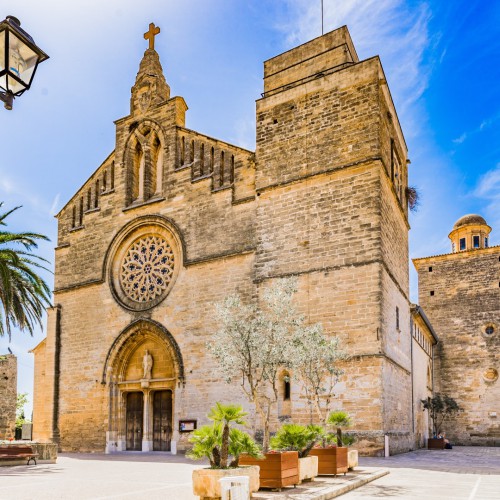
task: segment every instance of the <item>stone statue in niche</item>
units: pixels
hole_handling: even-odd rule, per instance
[[[143,359],[143,379],[147,379],[148,380],[152,378],[153,357],[152,356],[149,352],[150,351],[146,350]]]

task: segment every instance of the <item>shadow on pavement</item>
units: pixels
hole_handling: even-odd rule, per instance
[[[63,468],[58,468],[56,464],[41,464],[39,465],[32,465],[28,466],[24,465],[4,466],[0,468],[0,476],[31,476],[29,477],[48,475],[60,473],[64,472]],[[43,465],[50,465],[50,467],[46,467]]]

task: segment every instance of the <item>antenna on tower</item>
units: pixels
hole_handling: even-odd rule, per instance
[[[321,0],[321,23],[322,35],[324,35],[324,13],[323,4],[323,0]]]

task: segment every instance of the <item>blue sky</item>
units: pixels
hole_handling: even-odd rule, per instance
[[[53,248],[56,243],[56,221],[53,217],[114,148],[114,120],[128,115],[130,91],[147,43],[142,36],[151,21],[162,27],[155,44],[173,95],[183,96],[188,104],[187,127],[253,150],[255,142],[255,101],[262,91],[263,61],[321,34],[320,0],[99,0],[72,0],[68,3],[54,0],[3,0],[1,16],[14,15],[51,59],[39,66],[32,89],[15,101],[13,111],[0,110],[0,197],[5,209],[20,205],[24,207],[10,217],[10,231],[32,230],[48,235],[52,241],[40,246],[40,253],[53,263]],[[481,213],[492,227],[491,244],[499,244],[500,218],[500,103],[498,85],[500,78],[500,3],[492,0],[474,1],[324,0],[325,32],[347,24],[361,59],[380,55],[409,148],[410,184],[418,187],[423,198],[419,211],[411,216],[410,253],[413,258],[448,252],[450,247],[447,236],[455,221],[466,213]],[[33,356],[27,352],[45,337],[41,330],[32,337],[16,332],[10,345],[6,337],[0,339],[0,355],[10,346],[19,359],[19,392],[32,392]],[[411,267],[412,301],[417,301],[416,276]]]

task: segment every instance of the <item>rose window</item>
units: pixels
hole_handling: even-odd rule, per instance
[[[120,278],[121,286],[124,293],[131,300],[141,303],[150,302],[163,294],[172,279],[174,268],[174,252],[166,240],[159,236],[146,236],[134,241],[123,257]]]

